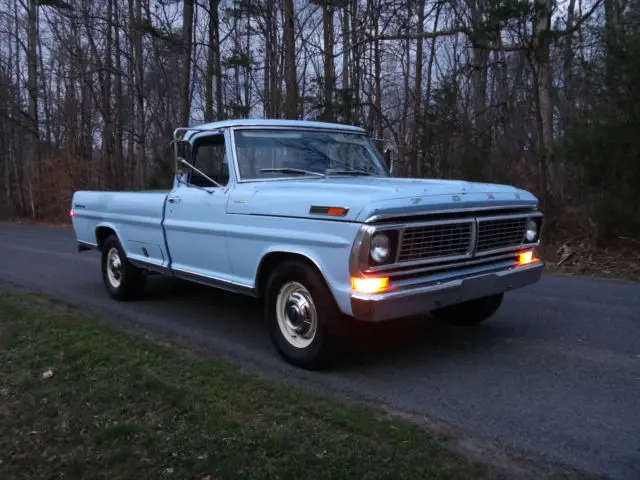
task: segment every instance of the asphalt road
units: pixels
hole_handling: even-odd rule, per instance
[[[381,402],[399,410],[427,416],[506,445],[614,479],[640,479],[640,284],[545,274],[540,283],[508,294],[499,313],[486,324],[472,329],[440,327],[428,322],[410,321],[359,329],[359,350],[330,372],[313,373],[294,369],[275,356],[262,327],[260,305],[256,301],[188,283],[158,277],[149,286],[149,299],[133,303],[114,303],[103,290],[97,252],[76,254],[73,232],[69,229],[0,224],[0,283],[11,283],[55,296],[113,318],[125,319],[198,344],[216,353],[232,357],[264,371],[330,393]]]

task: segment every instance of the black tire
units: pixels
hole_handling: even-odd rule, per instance
[[[484,322],[494,315],[499,308],[503,300],[504,294],[501,293],[441,308],[433,311],[432,314],[437,320],[453,325],[472,326]]]
[[[323,279],[314,268],[302,261],[290,260],[277,266],[268,279],[265,291],[265,319],[270,339],[280,356],[292,365],[311,370],[317,370],[329,367],[333,362],[341,344],[341,322],[346,316],[339,310],[331,293]],[[312,331],[302,319],[311,317],[303,315],[294,315],[295,312],[307,311],[303,308],[297,308],[310,298],[316,314],[315,334],[305,338],[306,333]],[[278,310],[288,304],[294,311],[289,310],[290,315],[285,315],[280,326]],[[300,326],[300,334],[286,335],[283,330],[293,332],[287,325]],[[295,291],[296,283],[304,289]],[[279,297],[282,289],[284,295],[279,303]],[[293,345],[297,342],[304,343],[304,345]],[[287,291],[294,292],[287,295]],[[287,297],[290,301],[286,302]]]
[[[146,284],[146,277],[143,270],[132,265],[128,260],[117,237],[112,234],[104,242],[102,248],[102,276],[105,287],[109,295],[116,300],[122,301],[133,300],[141,297],[144,292]],[[109,275],[109,256],[113,249],[113,255],[117,255],[121,267],[116,271],[112,270],[113,277]],[[116,276],[119,282],[112,281]]]

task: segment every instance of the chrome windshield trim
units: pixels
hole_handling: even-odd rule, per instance
[[[352,177],[352,175],[328,175],[326,178],[297,175],[284,177],[272,178],[244,179],[241,176],[238,162],[237,147],[235,140],[235,132],[239,130],[285,130],[306,131],[335,133],[366,137],[370,142],[371,138],[364,129],[348,128],[317,126],[310,125],[305,126],[266,125],[257,123],[254,125],[246,125],[244,124],[227,127],[230,133],[233,159],[236,172],[236,183],[250,183],[267,182],[287,180],[299,180],[305,178],[314,178],[317,180],[326,180],[332,178],[339,178]],[[376,178],[390,178],[390,175],[386,176],[376,175]]]
[[[332,127],[313,125],[306,125],[302,126],[294,125],[273,125],[257,123],[255,124],[242,124],[230,125],[226,127],[233,131],[237,130],[248,129],[282,130],[316,131],[323,131],[337,133],[344,133],[362,135],[368,136],[366,131],[359,127]]]

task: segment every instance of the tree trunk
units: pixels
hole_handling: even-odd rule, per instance
[[[139,180],[139,188],[145,188],[148,176],[148,167],[145,152],[145,123],[144,100],[144,68],[143,61],[142,36],[140,28],[143,22],[141,0],[135,0],[135,21],[138,27],[134,29],[135,34],[134,38],[135,72],[136,81],[135,86],[136,111],[135,118],[136,143],[135,144],[135,156],[140,169]]]
[[[107,12],[106,17],[107,21],[105,61],[104,60],[105,70],[103,77],[103,86],[102,90],[103,96],[102,100],[103,104],[104,123],[103,136],[103,152],[102,164],[98,171],[101,171],[113,163],[114,139],[114,129],[111,105],[111,97],[112,93],[111,88],[112,68],[113,30],[113,6],[114,0],[107,0]],[[120,33],[116,29],[116,36]]]
[[[433,81],[433,69],[435,61],[436,51],[436,43],[437,39],[433,38],[431,41],[431,45],[429,55],[429,60],[427,68],[426,88],[424,102],[422,140],[423,138],[423,154],[426,155],[430,147],[431,139],[431,129],[428,124]],[[439,23],[440,14],[442,9],[442,2],[437,7],[433,27],[434,31],[437,31]],[[429,167],[428,174],[430,176],[435,176],[436,172],[436,166],[434,161],[430,157],[428,167]],[[420,176],[424,176],[424,172],[421,172]]]
[[[343,52],[342,57],[342,65],[343,71],[341,91],[342,89],[342,117],[347,124],[351,122],[351,100],[349,66],[350,39],[349,30],[350,21],[349,20],[349,4],[346,3],[343,10],[342,23],[342,33],[343,37],[342,48]]]
[[[536,14],[533,27],[533,38],[531,56],[532,69],[534,74],[534,82],[537,108],[539,171],[539,187],[541,191],[543,205],[549,207],[550,193],[548,186],[548,171],[553,168],[554,156],[554,142],[552,90],[552,82],[550,60],[549,32],[551,25],[551,0],[537,0],[536,5]]]
[[[465,173],[473,180],[480,180],[483,175],[484,166],[490,161],[490,148],[487,115],[487,91],[488,63],[490,50],[480,45],[474,45],[472,52],[472,71],[471,75],[472,93],[472,118],[474,130],[473,143],[473,151],[466,155]],[[469,4],[473,25],[480,25],[482,21],[485,7],[483,0],[470,0]],[[477,38],[482,42],[487,42],[491,37],[483,27],[479,26],[476,32]]]
[[[418,149],[419,144],[418,139],[420,127],[422,122],[421,117],[421,97],[422,79],[423,57],[423,46],[424,38],[420,36],[417,40],[416,61],[416,69],[413,100],[413,124],[411,130],[411,161],[410,166],[411,176],[416,177],[421,177],[421,171],[422,155],[419,154]],[[424,32],[424,16],[425,2],[419,2],[418,7],[418,36]]]
[[[190,103],[191,105],[191,63],[192,45],[193,27],[194,5],[194,0],[184,0],[183,7],[183,25],[182,34],[183,50],[182,73],[182,90],[181,97],[182,101],[181,116],[180,118],[182,126],[188,127],[191,113]]]
[[[324,110],[323,119],[330,122],[334,121],[333,94],[335,84],[334,71],[333,48],[333,24],[334,8],[326,2],[323,5],[323,26],[324,56],[324,85],[323,94]]]
[[[298,118],[298,95],[296,65],[295,32],[294,17],[294,9],[293,0],[283,0],[284,10],[284,33],[285,69],[286,99],[285,97],[284,117],[290,119],[294,119]]]
[[[363,68],[361,61],[363,46],[357,44],[360,40],[361,34],[359,35],[361,28],[358,12],[358,0],[351,0],[351,11],[350,15],[351,25],[351,35],[350,33],[352,58],[350,71],[352,76],[350,93],[351,93],[353,117],[352,122],[356,124],[361,121],[361,75]]]
[[[114,9],[114,13],[113,17],[115,36],[115,68],[114,77],[115,111],[116,110],[114,131],[115,143],[115,154],[111,164],[110,172],[124,172],[124,115],[125,105],[123,99],[123,88],[122,73],[121,52],[122,52],[119,32],[121,27],[118,1],[114,1],[113,5]]]
[[[373,4],[373,12],[374,32],[376,39],[374,42],[374,71],[375,97],[374,128],[374,134],[379,138],[383,138],[382,119],[382,105],[381,64],[380,41],[378,38],[379,34],[380,4]]]
[[[272,4],[273,0],[265,0],[265,49],[264,70],[263,79],[263,104],[264,116],[269,119],[272,115],[271,98],[272,93],[271,88],[271,77],[272,73],[271,62],[271,53],[272,49],[271,40],[271,34],[272,22],[271,18],[272,10]]]
[[[217,119],[221,120],[225,117],[224,112],[223,90],[222,81],[221,55],[219,29],[219,0],[211,0],[211,7],[213,27],[214,57],[214,68],[216,87],[216,105]]]
[[[221,120],[224,115],[224,106],[222,98],[222,90],[221,67],[219,35],[219,0],[209,0],[209,18],[207,58],[207,68],[205,74],[205,111],[204,113],[205,121],[214,121],[213,106],[213,82],[215,77],[216,107],[216,116],[217,120]]]
[[[40,148],[39,139],[38,102],[37,52],[38,30],[38,21],[37,0],[29,0],[28,7],[28,35],[27,58],[28,67],[27,78],[29,125],[30,140],[31,156],[30,161],[31,165],[36,167],[30,169],[29,176],[29,188],[31,216],[35,218],[37,214],[33,200],[31,182],[39,167]]]
[[[204,121],[209,122],[213,121],[213,80],[215,72],[214,61],[215,63],[215,50],[214,43],[215,41],[213,15],[213,10],[216,0],[210,0],[209,5],[209,18],[208,35],[207,58],[207,62],[206,71],[204,75],[204,85],[205,89],[204,96],[204,100],[205,104],[204,109]]]
[[[616,70],[615,51],[617,43],[617,31],[616,0],[604,0],[604,9],[605,15],[604,24],[604,39],[606,56],[605,59],[605,67],[606,65],[605,78],[606,86],[608,90],[615,88],[616,80]]]

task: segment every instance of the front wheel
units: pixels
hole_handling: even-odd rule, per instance
[[[487,320],[496,313],[502,302],[504,295],[505,294],[501,293],[472,300],[438,309],[431,312],[436,319],[445,323],[456,325],[475,325]]]
[[[103,280],[107,291],[111,297],[117,300],[130,300],[140,297],[144,290],[146,283],[146,277],[143,271],[131,264],[128,260],[120,243],[115,235],[111,235],[105,240],[102,250],[102,270]]]
[[[331,293],[321,277],[312,267],[301,261],[287,261],[277,267],[268,280],[265,296],[265,317],[270,338],[278,352],[289,363],[307,369],[318,369],[327,367],[331,362],[336,351],[339,322],[344,316],[337,307]]]

